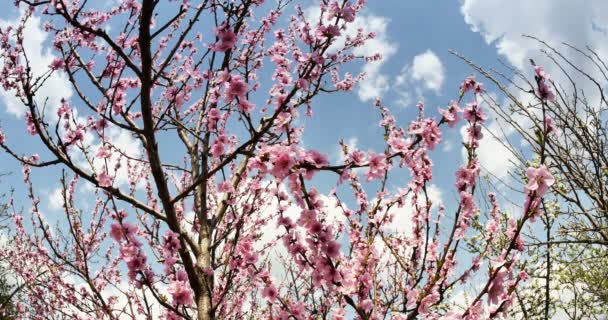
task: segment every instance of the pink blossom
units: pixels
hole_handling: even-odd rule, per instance
[[[488,118],[483,108],[479,107],[476,102],[475,102],[468,104],[467,108],[465,108],[463,115],[464,119],[472,122],[479,121],[484,121]]]
[[[229,50],[235,47],[237,41],[237,37],[235,33],[229,27],[226,22],[220,26],[215,29],[215,33],[219,41],[209,47],[213,50],[220,52],[224,52]]]
[[[240,99],[239,102],[238,106],[238,110],[242,112],[249,113],[255,108],[255,104],[251,103],[245,99]]]
[[[495,276],[488,290],[488,303],[495,304],[499,303],[502,299],[501,295],[502,296],[505,291],[505,287],[504,283],[508,274],[507,268],[502,267],[497,271],[495,272]]]
[[[62,58],[56,57],[58,58],[54,58],[50,65],[50,67],[52,70],[56,70],[63,69],[65,66],[64,60]]]
[[[430,309],[434,304],[438,302],[440,297],[438,292],[434,291],[433,292],[424,297],[420,302],[419,309],[418,307],[418,312],[423,316],[427,315],[430,313]]]
[[[69,131],[65,139],[65,141],[66,145],[70,145],[75,143],[84,139],[84,134],[82,129],[78,128],[77,129]]]
[[[168,291],[171,294],[173,303],[177,305],[190,305],[192,302],[192,292],[187,282],[181,281],[174,281],[171,285]]]
[[[323,154],[316,150],[309,150],[306,155],[306,159],[309,163],[313,164],[316,168],[320,168],[327,165],[328,164],[328,160],[327,156]]]
[[[551,86],[546,83],[548,82],[544,81],[539,81],[537,92],[538,95],[542,100],[547,101],[554,101],[555,99],[555,94]]]
[[[60,107],[58,108],[57,113],[58,117],[61,118],[65,116],[66,120],[71,113],[71,109],[70,107],[65,100],[62,99],[62,103]]]
[[[245,95],[249,90],[249,85],[244,81],[240,75],[234,75],[228,84],[225,95],[226,102],[228,103],[232,102],[235,98],[244,99]]]
[[[552,118],[551,118],[547,116],[545,118],[545,130],[546,134],[548,134],[556,131],[557,130]]]
[[[216,129],[217,123],[220,118],[221,118],[219,110],[216,108],[210,108],[207,114],[207,122],[209,130],[213,130]]]
[[[410,146],[411,146],[411,141],[396,137],[390,137],[387,142],[390,147],[396,152],[399,152],[404,154],[408,151]]]
[[[115,241],[119,242],[121,241],[123,237],[122,227],[119,223],[115,223],[111,225],[110,237],[111,236]]]
[[[355,165],[360,166],[364,164],[366,160],[366,157],[364,152],[359,150],[354,150],[350,155],[350,161]]]
[[[225,151],[224,146],[224,144],[217,140],[215,140],[212,145],[210,150],[212,155],[214,158],[218,158],[223,155]]]
[[[548,75],[544,70],[542,66],[534,66],[535,76],[542,80],[544,80],[548,79]]]
[[[96,152],[96,157],[100,159],[105,159],[110,157],[111,155],[111,154],[110,150],[106,147],[102,145],[102,146],[99,147],[97,153]]]
[[[99,173],[97,177],[98,185],[101,187],[110,187],[112,184],[112,178],[107,174],[105,170],[100,173]]]
[[[272,302],[276,300],[278,293],[276,289],[273,285],[270,284],[264,288],[262,292],[262,296],[270,302]]]
[[[273,163],[273,167],[271,172],[274,176],[280,180],[284,179],[289,174],[292,167],[294,166],[295,162],[294,160],[288,151],[281,150],[276,153],[272,158],[274,159]]]
[[[555,94],[553,90],[549,84],[548,85],[549,80],[549,76],[544,70],[541,66],[534,66],[535,76],[537,83],[538,87],[536,91],[537,95],[539,96],[541,100],[546,101],[555,101]]]
[[[338,256],[340,252],[340,246],[338,242],[334,241],[329,241],[324,247],[324,251],[329,257],[334,258]]]
[[[382,179],[388,167],[386,159],[386,155],[382,153],[380,154],[376,154],[373,152],[369,152],[369,169],[367,173],[366,172],[367,181],[370,181],[374,179]]]
[[[472,76],[468,77],[463,81],[463,82],[460,87],[462,92],[466,92],[474,88],[476,82],[474,77]]]
[[[555,180],[545,165],[542,165],[538,168],[529,167],[526,171],[526,175],[529,181],[525,188],[531,192],[535,192],[538,197],[544,196],[548,190],[555,182]]]
[[[468,126],[467,131],[468,135],[471,140],[476,141],[481,140],[483,137],[482,128],[480,125],[477,125],[469,127]]]
[[[168,229],[163,237],[163,248],[167,254],[173,255],[174,254],[181,248],[181,245],[177,234],[169,230]]]
[[[410,128],[410,134],[415,134],[420,135],[426,146],[429,150],[433,150],[437,144],[441,141],[441,133],[435,120],[428,118],[430,119],[425,119],[419,122],[414,123]]]
[[[343,18],[346,22],[354,22],[356,13],[354,9],[350,3],[346,3],[341,13]]]
[[[38,133],[33,117],[30,112],[27,112],[25,115],[26,124],[27,126],[27,130],[30,135],[37,135]]]
[[[418,298],[420,293],[419,290],[415,289],[411,289],[407,294],[407,303],[406,307],[408,308],[412,308],[415,306],[416,306]]]
[[[458,114],[461,110],[456,102],[452,101],[449,107],[445,110],[440,108],[439,113],[443,116],[443,120],[447,122],[449,127],[451,128],[458,122],[459,118]]]

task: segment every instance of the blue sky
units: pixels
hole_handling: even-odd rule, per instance
[[[378,51],[384,54],[384,61],[365,68],[370,78],[352,92],[320,96],[314,103],[314,118],[306,121],[305,145],[328,153],[333,161],[339,160],[337,142],[342,138],[365,150],[382,148],[381,132],[377,125],[379,117],[373,106],[373,98],[378,95],[404,125],[414,118],[416,101],[423,100],[427,106],[427,113],[431,114],[457,96],[459,83],[473,71],[463,62],[449,53],[448,48],[460,52],[482,66],[500,68],[499,58],[515,67],[527,70],[527,58],[540,59],[538,44],[520,36],[525,33],[536,35],[552,43],[564,41],[581,46],[589,44],[602,52],[607,52],[606,35],[608,16],[608,1],[594,1],[540,0],[536,1],[480,0],[440,1],[368,0],[367,9],[358,17],[357,24],[371,28],[379,34],[371,47],[365,48],[366,52]],[[434,152],[436,184],[443,200],[449,202],[454,170],[461,162],[460,142],[462,138],[459,129],[444,130],[445,145]],[[24,154],[40,153],[44,157],[42,148],[26,135],[22,109],[12,104],[11,93],[1,92],[0,97],[0,120],[9,142]],[[38,194],[47,210],[52,212],[56,210],[58,179],[62,169],[58,167],[53,169],[33,169]],[[512,167],[508,161],[509,154],[487,135],[480,153],[482,165],[490,172],[504,178]],[[15,186],[17,198],[23,199],[24,191],[19,165],[6,155],[0,153],[0,169],[14,174],[3,180],[4,189]],[[30,35],[31,46],[37,53],[43,67],[50,54],[42,31],[33,29]],[[15,9],[0,12],[0,27],[9,24],[19,16]],[[59,79],[50,83],[46,95],[55,96],[66,89]],[[348,70],[359,73],[362,69],[360,64],[352,64]],[[314,0],[297,1],[307,8],[314,6]],[[489,121],[489,129],[498,130],[497,122]],[[125,137],[117,137],[123,139],[126,145],[136,149]],[[326,183],[321,191],[327,192],[332,185]],[[559,80],[558,70],[548,69]],[[25,209],[30,205],[23,203]]]

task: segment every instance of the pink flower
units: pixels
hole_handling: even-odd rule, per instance
[[[443,116],[443,118],[447,123],[450,128],[451,128],[458,122],[459,118],[458,114],[461,110],[456,102],[452,101],[449,106],[447,110],[441,109],[439,109],[439,113]]]
[[[121,241],[123,236],[122,227],[119,223],[115,223],[111,225],[110,237],[111,236],[115,241],[119,242]]]
[[[529,167],[526,171],[526,175],[529,181],[525,188],[531,192],[536,192],[536,196],[542,197],[555,182],[554,178],[544,164],[537,168]]]
[[[407,294],[407,308],[412,308],[417,305],[417,300],[419,296],[419,290],[415,289],[411,289]]]
[[[94,123],[94,125],[93,125],[96,130],[100,132],[104,130],[103,129],[108,127],[108,123],[106,119],[102,118],[99,119],[99,120]]]
[[[5,134],[1,131],[0,132],[0,144],[4,144],[6,140]]]
[[[364,152],[359,150],[356,150],[350,154],[350,162],[355,165],[360,166],[364,164],[365,162],[365,154]]]
[[[316,167],[316,168],[320,168],[327,165],[328,164],[328,160],[327,156],[323,154],[316,150],[311,150],[307,152],[306,156],[306,160]]]
[[[418,309],[419,313],[423,316],[428,315],[430,312],[430,308],[435,304],[438,302],[440,297],[438,292],[434,291],[431,293],[424,297],[421,301]]]
[[[462,92],[466,92],[474,88],[476,81],[475,83],[475,78],[472,76],[468,77],[462,82],[461,87],[460,86]]]
[[[413,123],[410,129],[410,134],[415,134],[420,135],[426,146],[429,150],[433,150],[437,144],[441,141],[441,133],[435,120],[430,118],[417,122]]]
[[[173,303],[177,305],[187,305],[191,304],[192,300],[192,293],[190,289],[185,281],[174,281],[168,291],[172,295]]]
[[[132,246],[127,246],[120,249],[125,252],[125,260],[127,263],[127,267],[129,270],[129,276],[131,279],[135,279],[138,272],[142,271],[146,268],[146,264],[147,258],[140,249]]]
[[[215,33],[219,41],[209,47],[214,51],[223,52],[230,50],[235,46],[237,41],[237,37],[235,33],[230,29],[226,23],[225,23],[215,29]]]
[[[546,118],[545,116],[545,130],[547,134],[554,132],[557,130],[554,123],[553,124],[553,119],[547,116]]]
[[[545,72],[541,66],[534,66],[535,76],[537,83],[538,87],[536,91],[537,95],[539,96],[541,100],[546,101],[555,101],[555,95],[552,88],[547,83],[549,80],[549,75]]]
[[[238,110],[242,112],[249,113],[255,108],[255,105],[251,103],[245,99],[240,99],[238,106]]]
[[[500,270],[496,271],[496,274],[488,290],[488,303],[495,304],[499,303],[502,299],[501,297],[505,291],[504,283],[506,279],[508,273],[505,268],[501,268]]]
[[[224,146],[219,140],[215,140],[211,147],[211,153],[214,158],[218,158],[223,155],[225,151]]]
[[[112,224],[111,227],[110,235],[115,241],[119,242],[125,239],[133,245],[137,246],[142,245],[136,240],[135,236],[140,229],[135,225],[126,222],[121,224],[117,223]]]
[[[540,98],[545,101],[554,101],[555,99],[555,95],[552,88],[545,82],[547,81],[539,81],[538,86],[537,93]]]
[[[349,3],[347,3],[344,7],[341,13],[343,18],[346,22],[353,22],[355,19],[355,11],[351,4]]]
[[[275,301],[276,297],[277,297],[278,293],[275,287],[271,284],[264,288],[262,292],[262,296],[270,302],[271,302]]]
[[[62,98],[62,103],[58,110],[57,109],[57,114],[59,118],[63,117],[65,116],[66,120],[71,113],[70,105],[69,107],[68,103],[63,99]]]
[[[463,115],[463,119],[470,121],[484,121],[488,118],[485,112],[482,108],[478,106],[476,102],[475,102],[468,104],[467,108],[465,108]]]
[[[26,124],[27,126],[27,130],[30,135],[37,135],[38,133],[35,125],[34,120],[30,112],[27,112],[25,115]]]
[[[65,139],[65,143],[66,145],[70,145],[76,143],[77,141],[81,141],[84,139],[84,135],[82,130],[79,128],[75,129],[77,130],[73,130],[69,131]]]
[[[338,242],[334,241],[329,241],[324,247],[324,251],[327,255],[328,257],[333,258],[337,257],[339,255],[340,251],[340,246]]]
[[[100,146],[98,150],[96,156],[97,158],[102,159],[110,158],[111,154],[108,148],[104,146]]]
[[[292,157],[288,151],[282,150],[273,156],[273,167],[271,173],[277,178],[281,180],[288,176],[292,167],[293,167],[295,163]]]
[[[370,158],[369,163],[369,169],[367,173],[366,172],[367,181],[370,181],[374,179],[379,179],[383,177],[388,167],[385,154],[376,154],[370,151],[369,158]]]
[[[319,26],[316,32],[316,34],[318,38],[331,37],[335,37],[340,36],[341,33],[338,27],[334,25],[325,26],[321,25],[322,26]]]
[[[175,254],[181,247],[180,241],[179,240],[177,234],[169,230],[168,229],[163,237],[163,248],[165,252],[171,255]]]
[[[548,79],[548,75],[544,70],[542,66],[534,66],[534,69],[536,77],[539,79],[545,80]]]
[[[64,60],[61,58],[58,57],[54,59],[53,60],[50,65],[50,68],[53,70],[63,69],[65,66]]]
[[[100,187],[110,187],[112,184],[112,178],[104,171],[103,171],[97,176],[97,180]]]
[[[481,140],[483,137],[482,128],[480,125],[477,125],[467,128],[467,132],[470,138],[471,139],[475,141]]]
[[[225,94],[225,98],[227,103],[232,102],[235,98],[244,99],[246,94],[249,90],[249,85],[244,81],[240,75],[233,75],[228,85]]]
[[[208,128],[209,130],[213,130],[216,128],[218,120],[222,117],[221,116],[219,110],[216,108],[210,108],[207,114],[207,121]]]
[[[396,152],[399,152],[404,154],[408,151],[411,144],[411,141],[406,141],[405,139],[396,137],[390,137],[387,142],[390,147]]]

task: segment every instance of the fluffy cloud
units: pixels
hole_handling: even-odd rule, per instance
[[[524,68],[528,58],[539,55],[537,43],[521,36],[523,34],[528,34],[536,36],[550,43],[558,44],[565,41],[571,44],[583,47],[588,44],[600,50],[605,50],[607,46],[605,43],[606,35],[604,31],[608,26],[608,2],[601,0],[578,1],[558,0],[539,0],[535,1],[519,0],[463,0],[461,10],[466,23],[470,25],[472,30],[482,34],[486,42],[495,44],[499,54],[504,55],[512,65],[520,69]]]
[[[423,92],[430,90],[439,95],[445,78],[445,68],[439,57],[431,50],[429,49],[424,52],[414,56],[411,63],[405,66],[395,80],[396,87],[398,88],[397,93],[400,97],[397,103],[403,106],[411,104],[415,96],[422,101]]]
[[[437,92],[441,89],[444,81],[444,74],[445,72],[444,67],[441,61],[435,53],[429,49],[423,53],[416,55],[413,59],[411,67],[411,72],[410,76],[413,81],[421,81],[425,88]]]

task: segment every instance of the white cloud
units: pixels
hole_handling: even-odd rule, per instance
[[[520,35],[525,34],[534,35],[548,42],[557,43],[564,41],[574,44],[584,45],[589,44],[600,47],[607,47],[602,42],[607,37],[599,30],[608,26],[608,2],[601,0],[578,1],[558,0],[539,0],[535,1],[519,0],[463,0],[461,11],[466,21],[471,27],[473,31],[479,32],[483,35],[486,42],[495,44],[499,53],[507,57],[510,63],[519,68],[523,68],[528,58],[532,55],[538,55],[537,44],[533,41],[525,39]]]
[[[420,81],[424,84],[425,88],[437,92],[441,89],[444,81],[444,75],[445,71],[442,62],[434,52],[430,50],[428,50],[423,53],[416,55],[413,59],[411,69],[411,79],[415,81]]]
[[[574,1],[564,0],[464,0],[461,7],[461,11],[467,24],[469,24],[472,30],[480,33],[488,44],[495,44],[498,54],[505,57],[508,62],[528,75],[533,72],[528,60],[532,58],[548,72],[556,82],[567,83],[566,79],[559,67],[554,64],[540,51],[541,46],[537,41],[521,36],[525,34],[534,36],[546,42],[565,54],[573,63],[593,76],[605,85],[607,83],[599,71],[590,60],[561,44],[564,42],[582,49],[589,46],[598,52],[599,56],[606,56],[608,52],[608,36],[605,31],[608,27],[608,2],[603,0]],[[593,84],[587,80],[585,76],[575,72],[564,63],[566,70],[570,72],[579,89],[593,88]],[[585,90],[587,98],[594,102],[598,97],[597,90]]]
[[[376,38],[366,41],[364,45],[355,48],[353,51],[354,55],[369,57],[379,54],[383,58],[379,60],[365,63],[361,71],[365,73],[366,77],[359,84],[358,95],[361,101],[368,101],[380,97],[387,92],[390,86],[388,77],[381,73],[381,69],[387,60],[396,53],[398,47],[397,43],[389,39],[387,30],[389,19],[385,17],[374,15],[368,12],[360,12],[352,23],[348,24],[346,30],[343,30],[341,35],[332,46],[335,48],[341,48],[345,42],[347,37],[354,38],[360,29],[367,33],[374,33]],[[317,5],[306,9],[306,13],[307,21],[317,21],[320,13],[320,9]]]
[[[23,32],[24,41],[23,46],[28,58],[33,75],[36,77],[40,76],[49,70],[49,66],[54,57],[49,48],[45,47],[45,42],[47,39],[48,33],[43,30],[40,19],[36,16],[31,16],[27,22]],[[46,114],[56,120],[56,112],[61,104],[61,98],[69,99],[73,93],[69,82],[65,74],[54,72],[46,81],[44,86],[39,89],[36,94],[36,101],[40,107],[44,104],[47,98]],[[0,90],[0,96],[7,112],[21,118],[25,114],[26,109],[22,102],[16,97],[14,91],[10,91]],[[0,20],[0,28],[4,29],[9,26],[16,26],[21,18],[19,17],[14,20]]]
[[[419,100],[423,100],[423,93],[430,90],[437,94],[439,94],[445,79],[445,68],[439,57],[430,49],[413,57],[412,62],[403,67],[400,74],[395,79],[396,92],[399,96],[397,104],[403,106],[411,105],[415,97]]]

